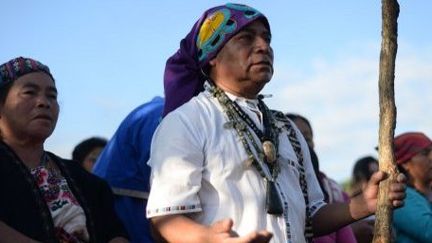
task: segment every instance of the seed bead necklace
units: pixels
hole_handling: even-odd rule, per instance
[[[251,119],[241,108],[238,104],[230,99],[223,90],[216,86],[210,81],[205,82],[205,89],[213,95],[222,107],[224,112],[227,116],[229,121],[223,125],[226,128],[233,128],[238,135],[248,156],[246,163],[248,165],[253,165],[266,182],[266,205],[267,213],[277,215],[283,214],[283,206],[275,185],[275,181],[280,171],[280,167],[277,162],[278,154],[277,150],[279,142],[278,137],[280,130],[275,124],[275,121],[271,113],[262,100],[262,96],[258,98],[258,106],[263,116],[264,131],[261,131]],[[252,133],[252,131],[261,142],[262,146],[259,145]],[[253,148],[256,153],[254,155]]]

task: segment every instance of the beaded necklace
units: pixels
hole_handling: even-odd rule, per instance
[[[233,128],[237,133],[245,149],[248,156],[246,163],[248,165],[253,165],[266,182],[266,205],[267,213],[272,214],[279,215],[283,214],[283,208],[281,199],[275,185],[275,181],[280,171],[280,167],[277,162],[278,154],[277,150],[279,142],[278,137],[280,130],[276,125],[273,116],[260,97],[258,100],[258,107],[263,115],[264,132],[262,132],[245,112],[241,108],[237,103],[233,101],[226,95],[224,91],[219,88],[209,81],[205,83],[205,89],[214,96],[222,107],[224,112],[227,116],[229,121],[223,125],[226,128]],[[255,137],[258,137],[262,145],[260,147]]]

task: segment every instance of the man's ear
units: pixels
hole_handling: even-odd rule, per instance
[[[216,61],[217,57],[215,57],[209,61],[209,65],[212,67],[216,65]]]

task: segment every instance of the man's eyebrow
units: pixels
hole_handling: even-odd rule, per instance
[[[258,34],[256,30],[247,26],[247,27],[244,28],[238,33],[245,32],[253,34]],[[270,36],[271,38],[271,35],[270,30],[269,32],[266,28],[261,34]]]

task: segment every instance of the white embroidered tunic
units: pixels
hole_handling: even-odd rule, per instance
[[[285,130],[279,136],[279,157],[277,163],[280,163],[281,172],[276,180],[276,186],[283,202],[285,209],[283,215],[271,215],[266,213],[266,183],[254,166],[246,163],[248,156],[235,130],[223,126],[228,120],[217,100],[208,92],[204,91],[165,117],[156,131],[152,142],[150,159],[148,163],[152,170],[151,179],[151,189],[147,206],[147,218],[172,214],[186,214],[195,221],[208,226],[221,219],[230,218],[234,221],[233,230],[241,236],[256,230],[267,230],[273,233],[272,242],[305,242],[304,234],[305,218],[305,203],[299,181],[298,162]],[[295,129],[301,144],[308,187],[308,193],[312,216],[324,204],[323,196],[313,171],[309,153],[306,143],[300,132]],[[228,95],[233,100],[237,102],[240,106],[262,130],[261,116],[253,106],[256,102]]]

